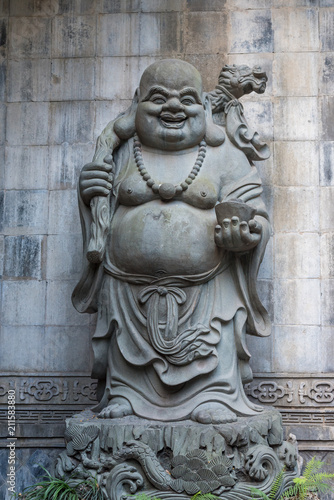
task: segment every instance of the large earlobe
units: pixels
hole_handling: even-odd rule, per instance
[[[225,134],[222,128],[216,125],[213,121],[212,115],[211,102],[208,96],[206,96],[204,102],[204,106],[206,118],[206,127],[205,140],[209,146],[216,147],[222,144],[225,140]]]
[[[114,130],[118,137],[123,140],[127,140],[133,136],[135,132],[135,119],[139,98],[139,88],[137,88],[133,99],[130,107],[126,110],[124,114],[117,119],[114,124]]]

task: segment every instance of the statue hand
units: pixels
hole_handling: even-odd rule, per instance
[[[114,165],[108,154],[104,161],[108,161],[108,163],[100,162],[101,163],[92,162],[85,165],[82,169],[79,180],[79,189],[81,197],[85,204],[89,206],[92,198],[96,196],[108,196],[112,188],[113,176],[112,172]]]
[[[240,222],[238,217],[233,217],[230,219],[223,219],[223,226],[217,225],[215,229],[215,241],[216,245],[230,251],[239,252],[244,252],[252,249],[260,242],[262,234],[262,225],[257,220],[253,219],[248,222],[244,221]]]

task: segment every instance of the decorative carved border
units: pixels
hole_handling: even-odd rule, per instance
[[[93,405],[96,401],[96,382],[89,377],[57,376],[49,375],[43,376],[39,375],[21,376],[3,377],[0,386],[0,405],[5,405],[7,402],[7,396],[8,390],[12,389],[16,390],[16,404],[26,404],[43,405],[47,404],[54,405]]]

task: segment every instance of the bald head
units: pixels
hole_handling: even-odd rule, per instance
[[[166,59],[154,63],[145,70],[140,81],[140,98],[144,99],[152,86],[161,84],[170,89],[179,90],[186,87],[193,87],[197,92],[200,98],[202,94],[202,81],[201,76],[197,69],[187,62],[176,59]]]

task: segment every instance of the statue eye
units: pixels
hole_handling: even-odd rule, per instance
[[[195,104],[196,102],[194,98],[188,96],[183,98],[182,97],[181,102],[182,104],[188,106]]]
[[[150,101],[156,104],[164,104],[166,102],[166,98],[162,96],[158,95],[153,95],[150,100],[152,100]]]

